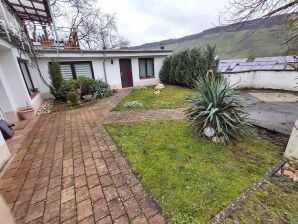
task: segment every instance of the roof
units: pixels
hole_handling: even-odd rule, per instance
[[[290,56],[282,56],[270,57],[248,58],[239,59],[225,60],[221,60],[219,66],[219,68],[220,72],[225,73],[236,73],[254,71],[293,71],[294,69],[293,67],[289,65],[289,63],[293,63],[297,64],[298,63],[298,59],[296,55],[292,55]]]
[[[50,12],[48,0],[3,0],[4,2],[11,11],[21,19],[24,20],[29,20],[34,22],[45,23],[51,23],[52,21],[51,13]]]
[[[90,58],[94,57],[97,58],[104,58],[102,57],[111,58],[119,58],[140,57],[161,56],[167,56],[173,53],[171,52],[173,51],[157,50],[82,50],[60,49],[62,50],[54,49],[42,49],[36,51],[37,53],[37,57],[42,58],[53,58],[57,57],[66,58],[83,58],[81,57]]]

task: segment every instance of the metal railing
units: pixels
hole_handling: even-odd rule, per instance
[[[77,30],[76,28],[72,28],[58,27],[56,31],[56,32],[52,29],[50,28],[52,27],[34,27],[33,31],[31,32],[32,34],[32,38],[34,48],[38,50],[43,49],[80,49],[80,47],[77,34]],[[56,37],[56,33],[59,39],[57,42]]]
[[[20,43],[22,48],[26,47],[25,46],[25,45],[30,48],[30,44],[28,38],[24,32],[24,28],[22,28],[21,24],[18,22],[16,17],[11,11],[6,8],[1,0],[0,1],[0,37],[7,39],[10,42],[12,42],[12,39],[16,40]]]

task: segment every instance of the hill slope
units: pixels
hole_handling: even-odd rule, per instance
[[[271,56],[287,54],[287,47],[281,44],[286,39],[294,35],[294,31],[292,30],[286,29],[288,15],[280,15],[264,20],[259,19],[243,23],[241,23],[209,29],[197,34],[191,35],[176,39],[172,39],[149,43],[134,47],[131,49],[160,49],[161,44],[166,47],[164,49],[178,51],[195,47],[204,47],[208,44],[212,45],[216,45],[219,57],[222,59],[243,58],[250,57]]]

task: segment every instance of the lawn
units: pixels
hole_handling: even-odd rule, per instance
[[[158,200],[164,213],[172,217],[172,223],[204,223],[215,215],[225,206],[237,198],[242,191],[262,175],[273,164],[282,156],[281,148],[257,136],[243,140],[237,145],[228,147],[214,144],[206,140],[196,137],[190,129],[188,121],[182,120],[174,121],[156,121],[114,124],[105,125],[108,131],[126,155],[131,164],[133,169],[140,177],[144,185],[156,200]]]
[[[294,182],[287,180],[278,178],[270,180],[264,185],[256,192],[239,206],[237,208],[232,214],[231,216],[226,218],[223,223],[227,224],[238,223],[246,223],[250,224],[259,223],[298,223],[298,215],[297,211],[298,199],[298,186]]]
[[[121,101],[115,108],[116,111],[134,110],[145,109],[161,109],[180,108],[186,106],[185,101],[186,98],[191,95],[195,93],[193,89],[177,86],[170,85],[166,85],[164,89],[162,90],[160,95],[156,95],[152,92],[154,92],[154,86],[150,86],[145,89],[133,89],[130,94]],[[124,108],[124,104],[133,101],[138,101],[142,103],[144,107],[138,108]]]

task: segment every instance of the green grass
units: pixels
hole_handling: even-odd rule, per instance
[[[152,92],[156,91],[154,89],[155,86],[150,86],[145,89],[133,89],[131,93],[126,97],[116,106],[115,110],[120,111],[130,110],[151,109],[161,109],[180,108],[185,106],[185,99],[190,95],[194,93],[193,89],[177,86],[169,85],[165,85],[165,88],[162,90],[160,95],[156,95]],[[138,108],[124,108],[124,104],[131,101],[138,101],[142,103],[144,107]]]
[[[132,166],[133,170],[139,174],[144,185],[161,205],[164,213],[170,215],[173,223],[204,223],[216,214],[225,206],[231,202],[253,182],[266,172],[265,171],[281,157],[281,149],[277,146],[257,136],[243,140],[235,146],[226,147],[226,146],[213,144],[213,143],[195,136],[189,127],[189,123],[184,120],[178,120],[174,121],[157,121],[130,123],[114,124],[105,125],[108,131],[126,155]]]
[[[298,189],[297,185],[291,181],[287,180],[274,179],[269,181],[250,197],[239,206],[237,208],[230,216],[225,219],[223,223],[227,224],[238,223],[245,223],[249,224],[260,223],[287,223],[298,224],[298,215],[297,211],[298,199]]]

